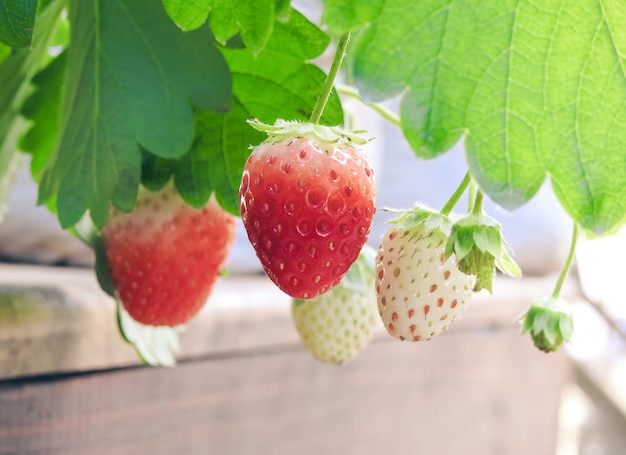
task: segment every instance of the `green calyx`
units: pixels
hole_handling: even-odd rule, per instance
[[[447,236],[451,234],[452,222],[450,216],[447,215],[430,208],[423,205],[417,205],[412,210],[404,211],[399,216],[389,221],[390,224],[393,224],[400,228],[411,229],[423,224],[424,229],[427,233],[438,229]]]
[[[461,271],[467,274],[476,276],[475,292],[485,289],[491,293],[496,268],[510,276],[521,277],[521,270],[511,257],[509,253],[510,249],[503,237],[501,231],[501,226],[492,218],[483,214],[471,214],[462,218],[452,225],[445,252],[447,258],[454,254]]]
[[[529,332],[535,346],[542,351],[547,353],[556,351],[563,342],[569,342],[573,334],[574,324],[569,304],[564,300],[560,298],[550,297],[545,297],[533,302],[530,307],[519,319],[522,324],[522,335]]]
[[[268,134],[270,140],[279,142],[285,139],[294,138],[313,137],[319,141],[332,144],[341,143],[351,145],[361,145],[365,144],[371,140],[361,136],[366,131],[348,131],[337,126],[327,126],[305,122],[278,120],[272,125],[266,124],[256,119],[250,119],[247,121],[254,129]]]

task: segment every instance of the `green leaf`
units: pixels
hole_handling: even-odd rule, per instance
[[[35,74],[39,71],[48,59],[47,50],[55,36],[63,3],[59,1],[55,1],[42,11],[37,20],[37,27],[30,49],[16,49],[0,63],[0,209],[3,205],[9,188],[10,179],[19,159],[17,152],[19,139],[26,125],[25,121],[20,115],[22,105],[28,96],[30,88],[30,82]]]
[[[255,56],[265,47],[272,33],[275,19],[275,12],[276,0],[241,0],[237,1],[227,0],[211,0],[211,10],[209,21],[212,30],[218,42],[224,44],[238,32],[246,46]]]
[[[151,153],[144,149],[141,150],[142,156],[141,182],[144,187],[151,191],[157,191],[163,187],[170,179],[173,173],[173,169],[176,164],[176,160],[161,158]]]
[[[205,23],[208,17],[212,0],[163,0],[163,5],[170,18],[183,30],[188,31],[197,29]]]
[[[183,30],[194,30],[204,24],[209,16],[210,26],[218,42],[225,46],[231,38],[239,34],[245,45],[256,55],[265,47],[272,32],[274,21],[276,17],[276,8],[278,6],[281,18],[285,18],[284,13],[290,3],[273,0],[241,0],[237,1],[229,0],[163,0],[163,4],[171,19]]]
[[[35,90],[31,96],[26,100],[21,110],[21,114],[26,118],[34,121],[32,125],[21,139],[20,147],[23,151],[31,154],[31,172],[35,179],[39,180],[43,170],[54,148],[60,120],[60,110],[63,86],[65,82],[65,73],[67,58],[67,52],[63,52],[31,80]]]
[[[11,54],[12,50],[11,48],[0,43],[0,64]]]
[[[28,47],[31,43],[37,10],[37,0],[0,0],[0,42],[14,48]]]
[[[358,28],[362,27],[375,19],[380,13],[385,0],[369,0],[365,2],[361,0],[326,0],[325,5],[322,22],[328,26],[329,30],[336,34],[343,34]]]
[[[244,122],[251,114],[236,97],[232,103],[231,113],[223,114],[208,112],[196,112],[197,128],[200,134],[190,152],[177,163],[175,170],[175,180],[177,189],[185,201],[192,206],[201,207],[206,204],[212,192],[215,192],[217,200],[224,209],[236,215],[240,215],[238,193],[243,167],[249,153],[249,145],[261,142],[265,136],[249,127]]]
[[[485,3],[478,0],[387,0],[371,26],[357,37],[353,47],[352,74],[362,96],[375,101],[401,95],[400,112],[403,131],[418,157],[433,158],[445,152],[464,135],[469,167],[480,186],[494,201],[509,209],[515,209],[533,197],[548,175],[556,195],[568,214],[585,228],[597,233],[606,232],[621,221],[626,213],[626,199],[622,196],[626,183],[626,136],[622,133],[626,115],[623,105],[626,93],[626,11],[620,2],[601,2],[586,0],[569,3],[565,11],[561,2],[536,2],[529,0],[506,0]]]
[[[250,49],[221,49],[231,69],[233,80],[233,98],[231,111],[226,114],[196,111],[197,136],[189,155],[180,159],[175,169],[176,185],[183,198],[192,206],[203,206],[213,190],[223,208],[234,214],[239,215],[238,190],[245,161],[250,153],[250,146],[261,143],[267,136],[250,127],[246,121],[255,118],[272,125],[277,119],[299,120],[306,121],[309,117],[325,79],[325,74],[317,67],[306,62],[325,51],[330,39],[318,28],[298,12],[292,10],[287,23],[276,22],[273,34],[265,49],[256,58]],[[338,125],[343,123],[343,113],[338,96],[333,92],[320,122],[327,125]]]
[[[228,110],[230,101],[231,83],[228,69],[221,55],[212,45],[213,38],[207,26],[185,34],[173,24],[157,0],[146,2],[141,0],[88,2],[75,0],[69,5],[73,40],[68,52],[68,74],[63,100],[59,136],[41,182],[39,200],[44,202],[58,192],[57,202],[59,219],[63,227],[72,226],[88,210],[97,227],[103,226],[107,219],[110,202],[123,211],[132,209],[140,179],[142,147],[159,157],[176,158],[185,154],[191,147],[194,135],[193,106],[216,111]]]
[[[282,22],[287,22],[289,19],[291,10],[290,5],[290,0],[275,0],[275,9],[276,19]]]

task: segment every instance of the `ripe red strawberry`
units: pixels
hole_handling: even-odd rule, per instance
[[[171,183],[155,193],[141,188],[134,209],[127,214],[114,209],[103,231],[104,246],[112,280],[123,306],[133,319],[143,324],[155,326],[176,326],[186,322],[199,311],[208,298],[220,270],[227,257],[234,242],[236,231],[235,217],[222,209],[213,196],[203,209],[197,210],[187,205],[178,194]]]
[[[379,313],[389,334],[402,340],[417,341],[429,340],[447,328],[464,308],[466,303],[471,296],[475,280],[474,276],[465,274],[458,269],[454,255],[445,260],[445,248],[448,237],[440,228],[429,229],[424,221],[413,226],[400,224],[392,225],[385,234],[381,242],[376,261],[376,288]]]
[[[337,286],[325,294],[309,300],[292,299],[292,315],[294,323],[303,343],[315,358],[323,362],[342,364],[354,359],[368,344],[380,322],[377,313],[376,295],[374,291],[374,252],[368,254],[364,251]]]
[[[369,234],[374,210],[375,186],[373,172],[365,158],[353,147],[353,138],[336,128],[294,123],[274,126],[252,124],[258,128],[271,133],[268,139],[253,150],[245,165],[239,192],[242,219],[249,238],[269,278],[283,291],[294,298],[310,299],[322,294],[334,287],[356,259]]]

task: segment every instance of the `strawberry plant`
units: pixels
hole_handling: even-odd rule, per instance
[[[348,86],[341,93],[358,99],[399,126],[418,159],[436,159],[463,139],[468,167],[467,175],[441,211],[418,207],[399,216],[381,242],[378,258],[378,296],[381,316],[388,330],[403,339],[428,339],[444,329],[474,292],[491,289],[496,269],[517,277],[521,272],[512,259],[498,222],[483,211],[484,197],[511,211],[523,206],[547,182],[575,226],[572,251],[579,231],[598,237],[619,230],[626,214],[626,137],[623,133],[626,54],[625,10],[616,2],[579,1],[567,6],[528,1],[410,0],[325,0],[320,23],[302,14],[290,1],[140,0],[87,2],[79,0],[0,0],[0,198],[5,192],[20,151],[30,155],[32,174],[39,187],[38,200],[57,215],[60,225],[80,236],[97,251],[95,268],[103,288],[121,300],[119,321],[122,332],[149,363],[171,363],[171,357],[154,352],[175,346],[173,328],[192,316],[199,302],[182,292],[183,307],[195,309],[177,317],[138,310],[128,286],[148,289],[145,256],[127,270],[119,268],[113,231],[118,219],[140,211],[144,191],[155,192],[167,186],[188,210],[201,211],[210,225],[227,219],[218,209],[242,218],[268,276],[284,291],[299,299],[321,299],[338,285],[366,242],[375,208],[373,178],[353,132],[346,131],[345,118],[335,81],[339,71]],[[567,310],[562,308],[559,289],[572,261],[573,253],[567,259],[552,297],[533,303],[524,317],[524,329],[543,350],[551,350],[571,334]],[[149,230],[142,234],[166,245],[178,236]],[[467,214],[452,213],[460,196],[470,192]],[[391,113],[376,103],[392,99],[399,101],[398,113]],[[334,46],[335,55],[329,69],[318,58]],[[302,152],[321,160],[297,167],[296,162]],[[397,253],[409,250],[424,261],[414,263]],[[168,267],[186,268],[174,254]],[[214,277],[222,255],[205,272]],[[421,316],[420,326],[409,321],[411,312]],[[229,235],[217,249],[227,251]],[[290,181],[283,171],[288,167],[294,171]],[[560,302],[558,312],[548,302]],[[299,211],[285,215],[285,208]]]

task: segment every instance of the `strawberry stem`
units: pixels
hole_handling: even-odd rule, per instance
[[[473,203],[472,212],[473,215],[478,215],[482,214],[483,208],[483,201],[484,197],[483,192],[478,189],[477,189],[474,201]]]
[[[578,228],[577,223],[574,222],[573,231],[569,250],[568,255],[558,277],[554,290],[552,294],[552,298],[559,298],[562,286],[572,264],[575,253],[578,235]]]
[[[470,173],[468,171],[459,185],[448,201],[446,203],[440,212],[443,215],[449,215],[453,208],[454,208],[472,180]]]
[[[348,42],[349,42],[350,34],[349,32],[341,36],[328,74],[310,117],[310,123],[317,124],[320,122],[321,117],[329,98],[333,88],[335,80],[344,57]]]
[[[472,179],[469,186],[468,207],[466,211],[471,212],[474,206],[478,190],[478,186],[476,182]]]

